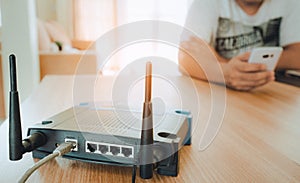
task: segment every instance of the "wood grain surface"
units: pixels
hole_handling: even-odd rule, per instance
[[[178,76],[172,79],[174,86],[184,86],[187,96],[182,96],[183,100],[187,97],[193,97],[188,92],[196,90],[197,98],[190,100],[190,102],[200,101],[199,115],[194,115],[193,122],[192,145],[181,148],[180,153],[180,174],[176,177],[161,176],[155,173],[153,178],[149,180],[142,180],[137,173],[137,182],[193,182],[281,182],[300,182],[300,88],[275,82],[250,92],[240,92],[224,88],[223,86],[213,85],[200,81],[192,81],[192,84],[187,84],[186,77]],[[74,99],[74,76],[46,76],[40,85],[30,97],[22,103],[23,132],[24,136],[28,126],[37,122],[73,105],[75,101],[88,101],[96,96],[85,96],[84,91]],[[81,162],[60,157],[48,163],[42,167],[31,176],[27,182],[131,182],[132,167],[119,167]],[[22,160],[17,162],[10,162],[8,158],[7,121],[1,125],[0,132],[2,148],[1,146],[0,182],[16,182],[23,173],[35,162],[30,153],[26,154]],[[205,124],[218,115],[222,116],[222,124],[213,142],[204,150],[200,150],[199,143]],[[96,81],[101,81],[102,85],[95,88],[99,91],[99,101],[103,93],[109,94],[109,88],[113,87],[112,77],[102,77]],[[83,84],[94,83],[94,79],[87,80]],[[216,113],[212,113],[214,107],[221,107]],[[176,103],[176,99],[169,96],[170,101]],[[218,96],[225,96],[225,99],[218,98]],[[191,111],[197,114],[196,108]],[[173,93],[164,89],[165,93]],[[213,92],[221,93],[214,96]],[[111,100],[105,97],[101,100]],[[154,80],[153,91],[156,86]],[[226,102],[222,105],[222,99]],[[105,85],[105,89],[100,87]]]

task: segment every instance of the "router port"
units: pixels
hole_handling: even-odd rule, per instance
[[[97,149],[97,145],[96,144],[88,143],[87,144],[87,150],[90,152],[95,152]]]
[[[128,157],[132,155],[132,148],[122,147],[122,154],[126,157]]]
[[[99,151],[103,154],[106,154],[108,151],[108,146],[106,145],[101,145],[101,143],[98,147]]]
[[[69,138],[65,138],[65,142],[70,142],[74,144],[74,149],[73,147],[72,151],[78,151],[78,143],[77,139]]]
[[[110,152],[114,155],[118,155],[120,152],[120,147],[112,146],[110,146]]]

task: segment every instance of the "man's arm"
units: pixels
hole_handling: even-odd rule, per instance
[[[281,69],[300,69],[300,43],[295,43],[284,47],[284,51],[283,52],[276,68],[276,69],[280,70]]]
[[[246,62],[248,59],[250,54],[248,53],[237,56],[228,61],[217,54],[217,53],[214,49],[210,47],[203,41],[196,38],[190,38],[189,41],[182,42],[181,47],[182,48],[179,52],[179,63],[182,68],[191,76],[199,79],[217,83],[224,83],[229,87],[234,89],[239,90],[247,91],[263,85],[273,80],[274,80],[274,72],[270,71],[266,71],[266,66],[262,64],[250,64]]]

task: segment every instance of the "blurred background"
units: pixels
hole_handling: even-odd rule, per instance
[[[192,0],[95,0],[0,0],[0,45],[1,56],[0,73],[0,119],[4,120],[7,116],[8,111],[7,108],[9,85],[8,56],[13,53],[17,55],[18,75],[20,97],[22,101],[26,99],[43,78],[45,76],[51,74],[74,74],[76,71],[76,66],[84,54],[89,61],[89,65],[83,69],[84,74],[92,74],[97,73],[97,64],[96,55],[93,51],[92,44],[100,37],[107,32],[118,26],[138,21],[147,20],[158,20],[170,22],[179,25],[184,25],[186,15]],[[129,45],[111,57],[111,61],[107,66],[106,72],[101,72],[110,74],[118,71],[132,61],[144,56],[164,56],[177,63],[177,49],[168,45],[148,42]]]

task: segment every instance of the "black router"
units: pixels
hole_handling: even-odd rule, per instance
[[[143,112],[136,112],[119,109],[99,109],[84,105],[75,106],[37,124],[28,129],[28,138],[22,141],[21,131],[19,105],[16,76],[15,56],[11,54],[10,59],[11,82],[10,101],[10,114],[9,118],[10,126],[9,132],[10,148],[10,160],[20,160],[25,152],[32,152],[34,158],[42,158],[52,153],[58,144],[68,141],[75,143],[76,147],[73,151],[64,155],[64,157],[81,161],[95,163],[122,166],[138,166],[140,170],[140,177],[144,179],[152,178],[153,174],[153,170],[162,175],[171,176],[177,176],[179,171],[179,151],[182,145],[191,145],[191,115],[185,112],[179,111],[170,112],[163,115],[152,114],[151,93],[151,88],[152,66],[150,62],[147,63],[145,85],[145,98]],[[142,116],[138,119],[136,116]]]

